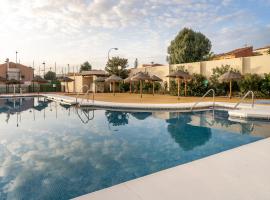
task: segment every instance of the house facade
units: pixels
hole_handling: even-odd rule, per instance
[[[96,81],[97,78],[100,77],[105,77],[107,76],[105,71],[103,70],[91,70],[89,71],[83,71],[80,73],[69,73],[67,76],[72,79],[74,80],[74,81],[66,83],[63,82],[61,83],[63,87],[62,87],[64,92],[78,93],[82,92],[83,93],[87,92],[87,90],[90,90],[90,92],[94,92],[92,91],[99,92],[104,92],[105,87],[104,84],[98,83]]]
[[[32,80],[33,80],[34,74],[34,69],[18,63],[11,62],[7,59],[6,63],[2,64],[0,64],[0,80],[5,80],[3,79],[9,80],[13,79],[22,81],[25,84],[30,85]]]

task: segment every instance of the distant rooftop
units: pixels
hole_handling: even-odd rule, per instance
[[[246,57],[253,56],[253,46],[247,46],[249,47],[244,47],[235,49],[231,51],[224,53],[218,54],[214,56],[213,60],[225,59],[229,58],[233,58]]]
[[[259,50],[265,49],[269,49],[270,47],[270,45],[267,45],[267,46],[255,49],[254,51]]]
[[[247,46],[249,47],[238,48],[231,51],[224,53],[218,54],[215,56],[221,56],[235,54],[240,53],[247,50],[252,50],[253,48],[253,46]]]
[[[82,70],[81,75],[86,76],[91,75],[102,76],[106,76],[106,72],[103,70],[91,70],[87,71],[83,71]]]
[[[19,68],[24,67],[22,68],[27,68],[34,69],[31,67],[29,67],[25,65],[17,63],[17,64],[13,62],[9,62],[9,68]],[[0,64],[0,69],[2,67],[6,67],[7,65],[7,63],[2,63],[4,64]]]
[[[142,64],[142,67],[152,67],[161,66],[165,66],[163,64],[155,63],[152,63],[148,64]]]

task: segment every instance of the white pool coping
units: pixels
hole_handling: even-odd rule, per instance
[[[91,107],[100,108],[115,109],[147,110],[168,110],[173,111],[182,110],[189,111],[194,104],[194,102],[190,103],[184,103],[160,104],[154,104],[132,103],[121,103],[113,102],[95,101],[72,97],[68,96],[52,94],[44,94],[47,98],[61,102],[65,102],[69,104],[74,104],[78,103],[82,107]],[[240,104],[239,109],[237,110],[229,110],[228,112],[230,117],[239,118],[244,118],[263,119],[270,120],[270,106],[264,105],[256,105],[252,109],[250,104]],[[215,107],[219,108],[228,109],[232,109],[235,105],[235,103],[215,102]],[[200,102],[196,107],[196,109],[208,109],[214,106],[212,102]]]
[[[166,200],[177,200],[181,199],[190,200],[210,200],[208,199],[231,200],[270,200],[270,194],[270,138],[268,138],[220,153],[198,160],[136,179],[95,192],[75,198],[77,200]]]
[[[65,104],[73,105],[78,104],[82,107],[89,107],[110,109],[129,110],[135,110],[146,111],[144,110],[152,111],[159,110],[177,111],[181,110],[185,111],[189,111],[194,104],[194,102],[190,103],[181,103],[181,100],[179,103],[165,104],[154,104],[132,103],[123,103],[113,102],[95,101],[78,98],[64,95],[56,94],[52,94],[40,93],[40,95],[44,96],[49,99],[55,101]],[[232,110],[236,103],[215,102],[215,108],[227,109],[228,113],[231,118],[257,119],[261,119],[270,120],[270,105],[256,105],[252,109],[250,104],[240,104],[239,109],[237,110]],[[194,109],[208,109],[213,107],[213,102],[200,102]],[[12,94],[4,95],[0,95],[1,98],[20,97],[25,97],[36,96],[37,93],[33,94],[18,94],[14,95]]]

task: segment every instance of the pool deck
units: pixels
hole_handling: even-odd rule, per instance
[[[173,111],[190,111],[194,103],[194,99],[190,98],[185,99],[183,98],[179,103],[175,103],[175,97],[174,100],[170,99],[171,103],[151,103],[117,102],[113,102],[107,101],[86,99],[81,97],[77,98],[74,96],[68,96],[63,94],[47,93],[40,93],[40,95],[44,96],[49,99],[55,101],[59,102],[63,104],[73,105],[77,104],[81,107],[87,107],[107,109],[117,110],[152,111],[158,111],[162,110]],[[243,103],[239,105],[239,110],[232,109],[236,103],[236,99],[229,100],[229,103],[227,98],[225,101],[215,101],[215,108],[225,109],[229,109],[228,113],[231,118],[250,119],[259,119],[270,120],[270,105],[255,105],[254,108],[251,108],[251,104],[247,103]],[[213,102],[209,101],[203,101],[198,104],[194,109],[208,109],[213,107]],[[0,95],[0,98],[21,97],[37,96],[37,94],[17,94],[15,95],[11,94],[6,95]],[[148,94],[148,101],[152,99],[150,98]],[[117,95],[113,100],[117,100]],[[126,96],[130,96],[127,93]],[[161,94],[160,97],[164,97]],[[193,102],[189,101],[193,100]]]
[[[131,110],[160,110],[177,111],[182,110],[186,111],[190,111],[195,102],[187,103],[172,103],[160,104],[138,103],[124,103],[116,102],[94,101],[81,98],[77,98],[70,96],[61,95],[55,94],[42,94],[52,100],[73,105],[77,103],[82,107],[90,107],[110,109]],[[270,120],[270,105],[255,105],[254,108],[251,108],[251,104],[244,103],[239,105],[239,109],[235,110],[228,110],[229,117],[249,119],[247,118],[256,119],[263,119]],[[215,107],[223,109],[232,109],[235,105],[235,103],[223,102],[215,102]],[[199,109],[208,109],[213,107],[213,102],[201,102],[194,108]]]
[[[176,200],[182,199],[189,200],[193,200],[197,199],[204,200],[214,199],[225,200],[255,200],[269,200],[270,198],[270,148],[270,138],[268,138],[214,155],[198,160],[149,175],[120,184],[115,186],[82,196],[76,198],[76,200],[165,200],[163,199]]]

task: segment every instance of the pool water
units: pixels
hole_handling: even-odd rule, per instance
[[[181,112],[125,112],[104,110],[78,109],[74,107],[62,106],[57,103],[47,101],[43,98],[25,98],[21,99],[0,99],[0,199],[67,199],[75,197],[156,172],[230,149],[268,137],[269,122],[242,122],[229,120],[226,111],[210,111],[179,113]]]

